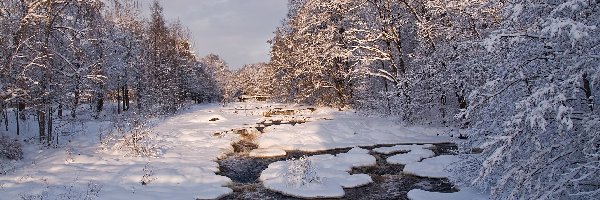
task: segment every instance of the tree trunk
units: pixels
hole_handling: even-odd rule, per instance
[[[25,115],[22,113],[25,109],[25,104],[19,101],[18,102],[17,104],[18,108],[19,114],[18,116],[23,120],[25,120]]]
[[[57,113],[58,118],[61,119],[62,119],[63,113],[63,104],[61,103],[59,103]]]
[[[460,109],[466,109],[467,107],[467,102],[465,96],[461,94],[458,93],[460,92],[455,92],[459,106]]]
[[[102,94],[100,93],[99,92],[96,96],[96,118],[98,118],[100,114],[100,112],[102,112],[104,104],[104,100]]]
[[[122,106],[121,107],[122,102],[121,104],[122,99],[121,94],[121,90],[119,87],[117,90],[117,114],[121,114],[121,110]],[[124,109],[124,101],[123,103],[123,111]]]
[[[142,82],[142,80],[138,78],[138,82],[136,88],[136,100],[137,108],[138,112],[141,112],[142,108],[142,94],[143,90],[141,80]]]
[[[582,75],[583,83],[583,88],[587,102],[588,106],[592,112],[594,110],[593,106],[592,91],[590,86],[590,82],[587,76],[588,76],[587,73],[585,73]]]
[[[39,131],[40,143],[43,143],[45,138],[47,143],[50,141],[49,137],[46,133],[47,129],[47,123],[50,124],[47,119],[51,119],[48,115],[52,115],[52,112],[47,113],[45,112],[51,111],[51,100],[52,96],[51,83],[53,77],[51,72],[52,60],[52,54],[50,51],[50,39],[53,25],[58,14],[52,7],[52,3],[51,0],[48,4],[49,9],[47,12],[49,20],[45,27],[45,36],[43,46],[43,58],[45,66],[43,73],[43,77],[41,87],[41,93],[42,97],[41,108],[38,108]]]
[[[74,104],[72,108],[71,109],[71,115],[74,120],[76,117],[76,112],[79,102],[80,93],[79,92],[79,87],[77,86],[74,93]]]
[[[39,141],[40,143],[44,143],[45,137],[46,139],[45,130],[46,122],[46,118],[45,114],[47,114],[41,109],[37,111],[38,122],[39,130]]]
[[[411,106],[412,102],[411,96],[408,95],[408,91],[407,89],[404,93],[405,101],[405,108],[404,112],[407,114],[404,116],[404,120],[407,121],[411,118],[412,114]]]
[[[442,124],[445,125],[446,125],[447,121],[446,123],[446,94],[444,93],[443,92],[440,98],[440,102],[441,104],[440,111],[442,120]]]
[[[129,98],[128,87],[126,83],[124,87],[123,85],[122,91],[123,89],[123,109],[124,111],[129,110]]]
[[[7,104],[3,104],[3,117],[5,126],[5,130],[7,131],[9,130],[8,127],[8,108]]]
[[[389,94],[389,87],[388,80],[386,78],[382,78],[383,82],[384,82],[385,96],[386,101],[387,105],[387,114],[389,115],[393,114],[391,112],[391,100],[388,94]]]
[[[15,108],[15,112],[16,126],[16,134],[19,135],[20,135],[20,117],[19,119],[20,113],[19,108],[17,108],[16,110]]]
[[[385,78],[381,77],[381,78],[384,83],[384,85],[385,97],[387,105],[387,114],[390,115],[391,115],[391,100],[388,94],[389,92],[389,87],[388,80]],[[380,61],[382,71],[383,70],[385,70],[385,65],[384,61]]]
[[[53,111],[52,106],[49,106],[48,111],[47,128],[46,141],[48,146],[50,146],[52,144],[53,130],[53,120],[52,115]]]

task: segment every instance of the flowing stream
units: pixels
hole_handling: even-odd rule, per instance
[[[226,176],[232,179],[233,184],[228,187],[233,189],[234,193],[221,199],[298,199],[290,197],[266,189],[258,179],[262,171],[268,167],[273,162],[315,155],[345,153],[352,148],[342,148],[316,152],[288,151],[286,156],[273,157],[269,158],[256,158],[248,156],[249,152],[258,147],[251,139],[243,139],[234,144],[234,152],[224,158],[219,160],[220,171],[218,174]],[[370,154],[376,158],[376,165],[367,167],[353,168],[350,174],[362,173],[370,175],[374,182],[362,187],[344,189],[346,194],[342,199],[407,199],[407,192],[413,189],[420,189],[437,192],[457,192],[458,190],[445,178],[426,178],[403,174],[402,172],[404,165],[387,164],[386,159],[393,154],[388,155],[370,151]],[[450,151],[457,148],[454,144],[446,143],[441,144],[433,144],[436,146],[432,150],[437,155],[452,154]],[[361,148],[371,150],[375,148],[382,147],[393,146],[398,144],[387,144],[389,145],[361,146]],[[265,124],[259,124],[257,128],[260,131],[264,130]],[[266,126],[279,125],[283,123],[272,123]]]

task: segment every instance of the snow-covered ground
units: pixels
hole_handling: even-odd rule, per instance
[[[156,125],[151,129],[153,144],[157,144],[157,155],[152,157],[133,157],[123,156],[122,152],[102,148],[101,140],[98,133],[110,129],[112,125],[107,122],[87,122],[83,127],[87,130],[71,138],[67,144],[55,149],[25,144],[24,159],[10,163],[16,168],[5,175],[0,175],[0,199],[212,199],[230,194],[232,190],[226,186],[232,182],[228,177],[217,175],[219,168],[215,161],[233,151],[232,144],[243,138],[238,134],[234,134],[234,129],[253,127],[257,124],[282,123],[278,126],[269,126],[264,129],[264,133],[254,140],[259,148],[249,154],[258,157],[284,155],[286,150],[314,151],[381,144],[451,142],[451,137],[437,135],[442,130],[432,128],[404,127],[395,120],[378,117],[365,117],[350,111],[339,111],[327,108],[308,109],[292,105],[251,103],[234,103],[224,107],[216,104],[195,106],[175,116],[161,120],[154,120]],[[370,177],[364,174],[348,175],[351,167],[371,164],[375,160],[363,149],[356,148],[346,154],[313,156],[308,158],[316,167],[316,176],[321,178],[319,188],[335,188],[335,193],[321,194],[311,190],[303,191],[303,187],[290,187],[280,174],[289,172],[289,161],[275,162],[260,176],[267,188],[297,196],[336,196],[343,195],[343,188],[359,186],[371,182]],[[263,116],[264,111],[285,110],[290,108],[297,109],[293,115],[285,116],[281,115]],[[424,146],[402,147],[412,151],[426,150]],[[293,125],[285,123],[294,121],[307,122]],[[404,150],[390,149],[390,153]],[[429,157],[419,154],[419,159]],[[419,163],[428,163],[426,159]],[[289,188],[296,190],[290,192]]]
[[[261,135],[256,141],[260,148],[264,148],[290,150],[315,151],[339,148],[361,146],[370,146],[378,144],[419,143],[435,143],[450,142],[452,138],[445,136],[441,136],[442,130],[433,128],[413,127],[406,127],[394,120],[388,118],[378,117],[366,117],[350,111],[338,111],[334,109],[326,108],[319,108],[314,113],[310,113],[310,123],[291,125],[286,125],[267,127],[267,133]]]
[[[31,145],[26,146],[25,158],[19,162],[24,166],[7,175],[0,176],[0,190],[4,199],[16,199],[39,196],[45,199],[53,199],[57,196],[85,195],[91,190],[99,190],[97,199],[192,199],[199,198],[213,199],[227,194],[232,191],[225,186],[232,181],[228,178],[214,174],[218,171],[218,164],[214,161],[232,150],[231,143],[239,139],[239,135],[229,134],[214,136],[212,134],[256,123],[262,117],[256,113],[239,112],[230,107],[223,108],[217,105],[196,106],[177,115],[160,122],[152,129],[158,144],[160,153],[156,158],[148,157],[123,157],[119,152],[102,151],[98,134],[87,133],[74,138],[65,148],[53,149]],[[148,185],[141,185],[142,179],[148,181]],[[89,127],[97,125],[89,123]]]

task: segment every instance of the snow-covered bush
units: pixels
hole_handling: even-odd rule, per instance
[[[124,156],[155,157],[160,154],[160,150],[158,141],[156,141],[156,134],[152,132],[148,124],[140,119],[136,119],[133,123],[129,124],[125,123],[115,123],[114,129],[102,139],[101,149],[105,151],[114,151],[123,155]]]
[[[313,183],[319,183],[321,180],[317,173],[315,166],[312,163],[310,159],[305,156],[297,159],[293,159],[288,160],[288,169],[286,175],[287,184],[291,186],[298,187],[304,186]]]
[[[4,136],[0,136],[0,159],[4,159],[4,158],[12,160],[17,160],[22,158],[23,156],[22,146],[21,143],[8,137]]]

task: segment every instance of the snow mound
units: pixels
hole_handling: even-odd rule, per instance
[[[463,189],[458,192],[452,193],[445,193],[431,192],[418,189],[413,189],[407,193],[409,199],[414,200],[486,200],[490,198],[486,195],[471,189]]]
[[[371,176],[364,174],[352,174],[347,173],[354,167],[369,166],[377,164],[374,156],[369,155],[367,150],[356,147],[346,153],[342,153],[334,156],[330,154],[312,156],[295,160],[280,161],[270,164],[261,174],[260,179],[266,188],[290,196],[304,198],[339,198],[344,196],[343,188],[351,188],[366,185],[372,182]]]
[[[369,152],[369,150],[360,148],[361,147],[355,147],[353,148],[346,153],[351,154],[368,154]]]
[[[390,147],[380,147],[372,150],[378,153],[387,154],[402,152],[407,152],[411,151],[415,149],[420,149],[431,148],[434,146],[431,144],[426,144],[424,145],[398,145]]]
[[[414,149],[409,152],[404,154],[400,154],[392,156],[386,159],[387,162],[391,164],[399,164],[406,165],[412,163],[418,162],[425,158],[429,158],[435,156],[434,152],[428,149]]]
[[[253,157],[262,158],[275,157],[280,156],[284,156],[287,154],[286,151],[282,150],[283,149],[269,148],[259,148],[252,150],[249,154],[249,156]]]
[[[411,174],[422,177],[437,178],[445,178],[450,175],[445,169],[451,164],[459,161],[461,159],[455,155],[441,155],[436,157],[424,159],[424,161],[411,163],[406,165],[403,170],[403,173],[407,174]]]

